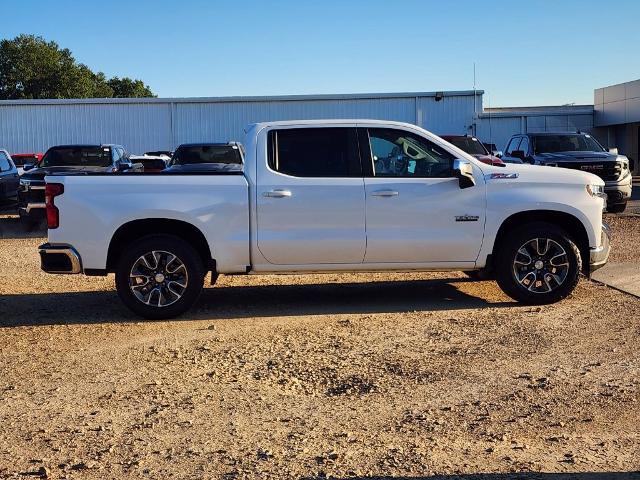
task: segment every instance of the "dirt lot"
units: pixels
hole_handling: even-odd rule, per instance
[[[0,218],[0,379],[0,478],[42,473],[52,478],[162,478],[407,477],[480,478],[462,474],[505,473],[494,478],[532,478],[527,474],[505,475],[509,472],[574,472],[577,476],[551,475],[540,478],[621,479],[639,478],[640,458],[640,300],[583,279],[573,297],[559,304],[540,308],[522,307],[507,299],[493,282],[471,282],[460,274],[318,275],[266,277],[222,277],[215,288],[207,288],[197,308],[182,320],[143,323],[122,307],[114,292],[113,278],[54,277],[40,273],[35,248],[43,238],[23,233],[14,219]],[[640,218],[613,218],[615,261],[639,260]]]

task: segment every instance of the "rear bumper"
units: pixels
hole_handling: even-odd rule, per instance
[[[610,240],[611,238],[610,229],[607,225],[603,223],[602,228],[601,245],[598,247],[590,249],[589,268],[589,273],[590,273],[604,266],[607,262],[610,251]]]
[[[39,247],[39,251],[41,262],[41,269],[47,273],[60,274],[77,274],[82,273],[82,266],[81,259],[78,253],[72,246],[66,245],[54,245],[46,243]]]

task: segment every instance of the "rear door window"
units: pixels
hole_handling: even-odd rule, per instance
[[[346,127],[300,128],[273,130],[269,132],[269,167],[276,172],[297,177],[361,177],[362,175],[358,150],[356,128]]]
[[[5,172],[11,170],[12,168],[8,158],[6,154],[2,152],[0,152],[0,172]]]

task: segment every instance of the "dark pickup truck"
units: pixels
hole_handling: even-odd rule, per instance
[[[24,172],[20,179],[20,185],[18,195],[19,213],[22,218],[33,223],[39,223],[45,219],[45,176],[53,174],[66,174],[78,172],[119,172],[135,169],[130,159],[129,155],[121,145],[106,144],[104,145],[64,145],[51,147],[37,164],[24,164]]]
[[[608,151],[589,134],[579,133],[535,133],[521,134],[512,136],[508,143],[502,160],[509,163],[529,163],[536,165],[559,167],[579,170],[595,174],[605,181],[605,192],[607,196],[607,211],[614,213],[623,212],[631,195],[632,187],[632,178],[629,159],[623,155],[619,155],[616,148]]]

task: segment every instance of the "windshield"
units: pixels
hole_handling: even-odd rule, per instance
[[[485,148],[480,141],[473,137],[458,137],[447,140],[452,144],[467,153],[473,155],[487,155],[488,153]]]
[[[171,165],[208,164],[212,163],[225,164],[242,164],[242,160],[237,145],[198,145],[196,146],[180,146],[175,152],[171,161]]]
[[[68,148],[56,148],[48,150],[38,167],[76,166],[85,167],[107,167],[111,165],[111,153],[109,147],[72,147]]]
[[[537,154],[544,153],[571,152],[577,151],[594,152],[601,152],[605,150],[595,139],[588,135],[574,134],[576,135],[542,135],[533,137],[534,145],[534,152]]]

